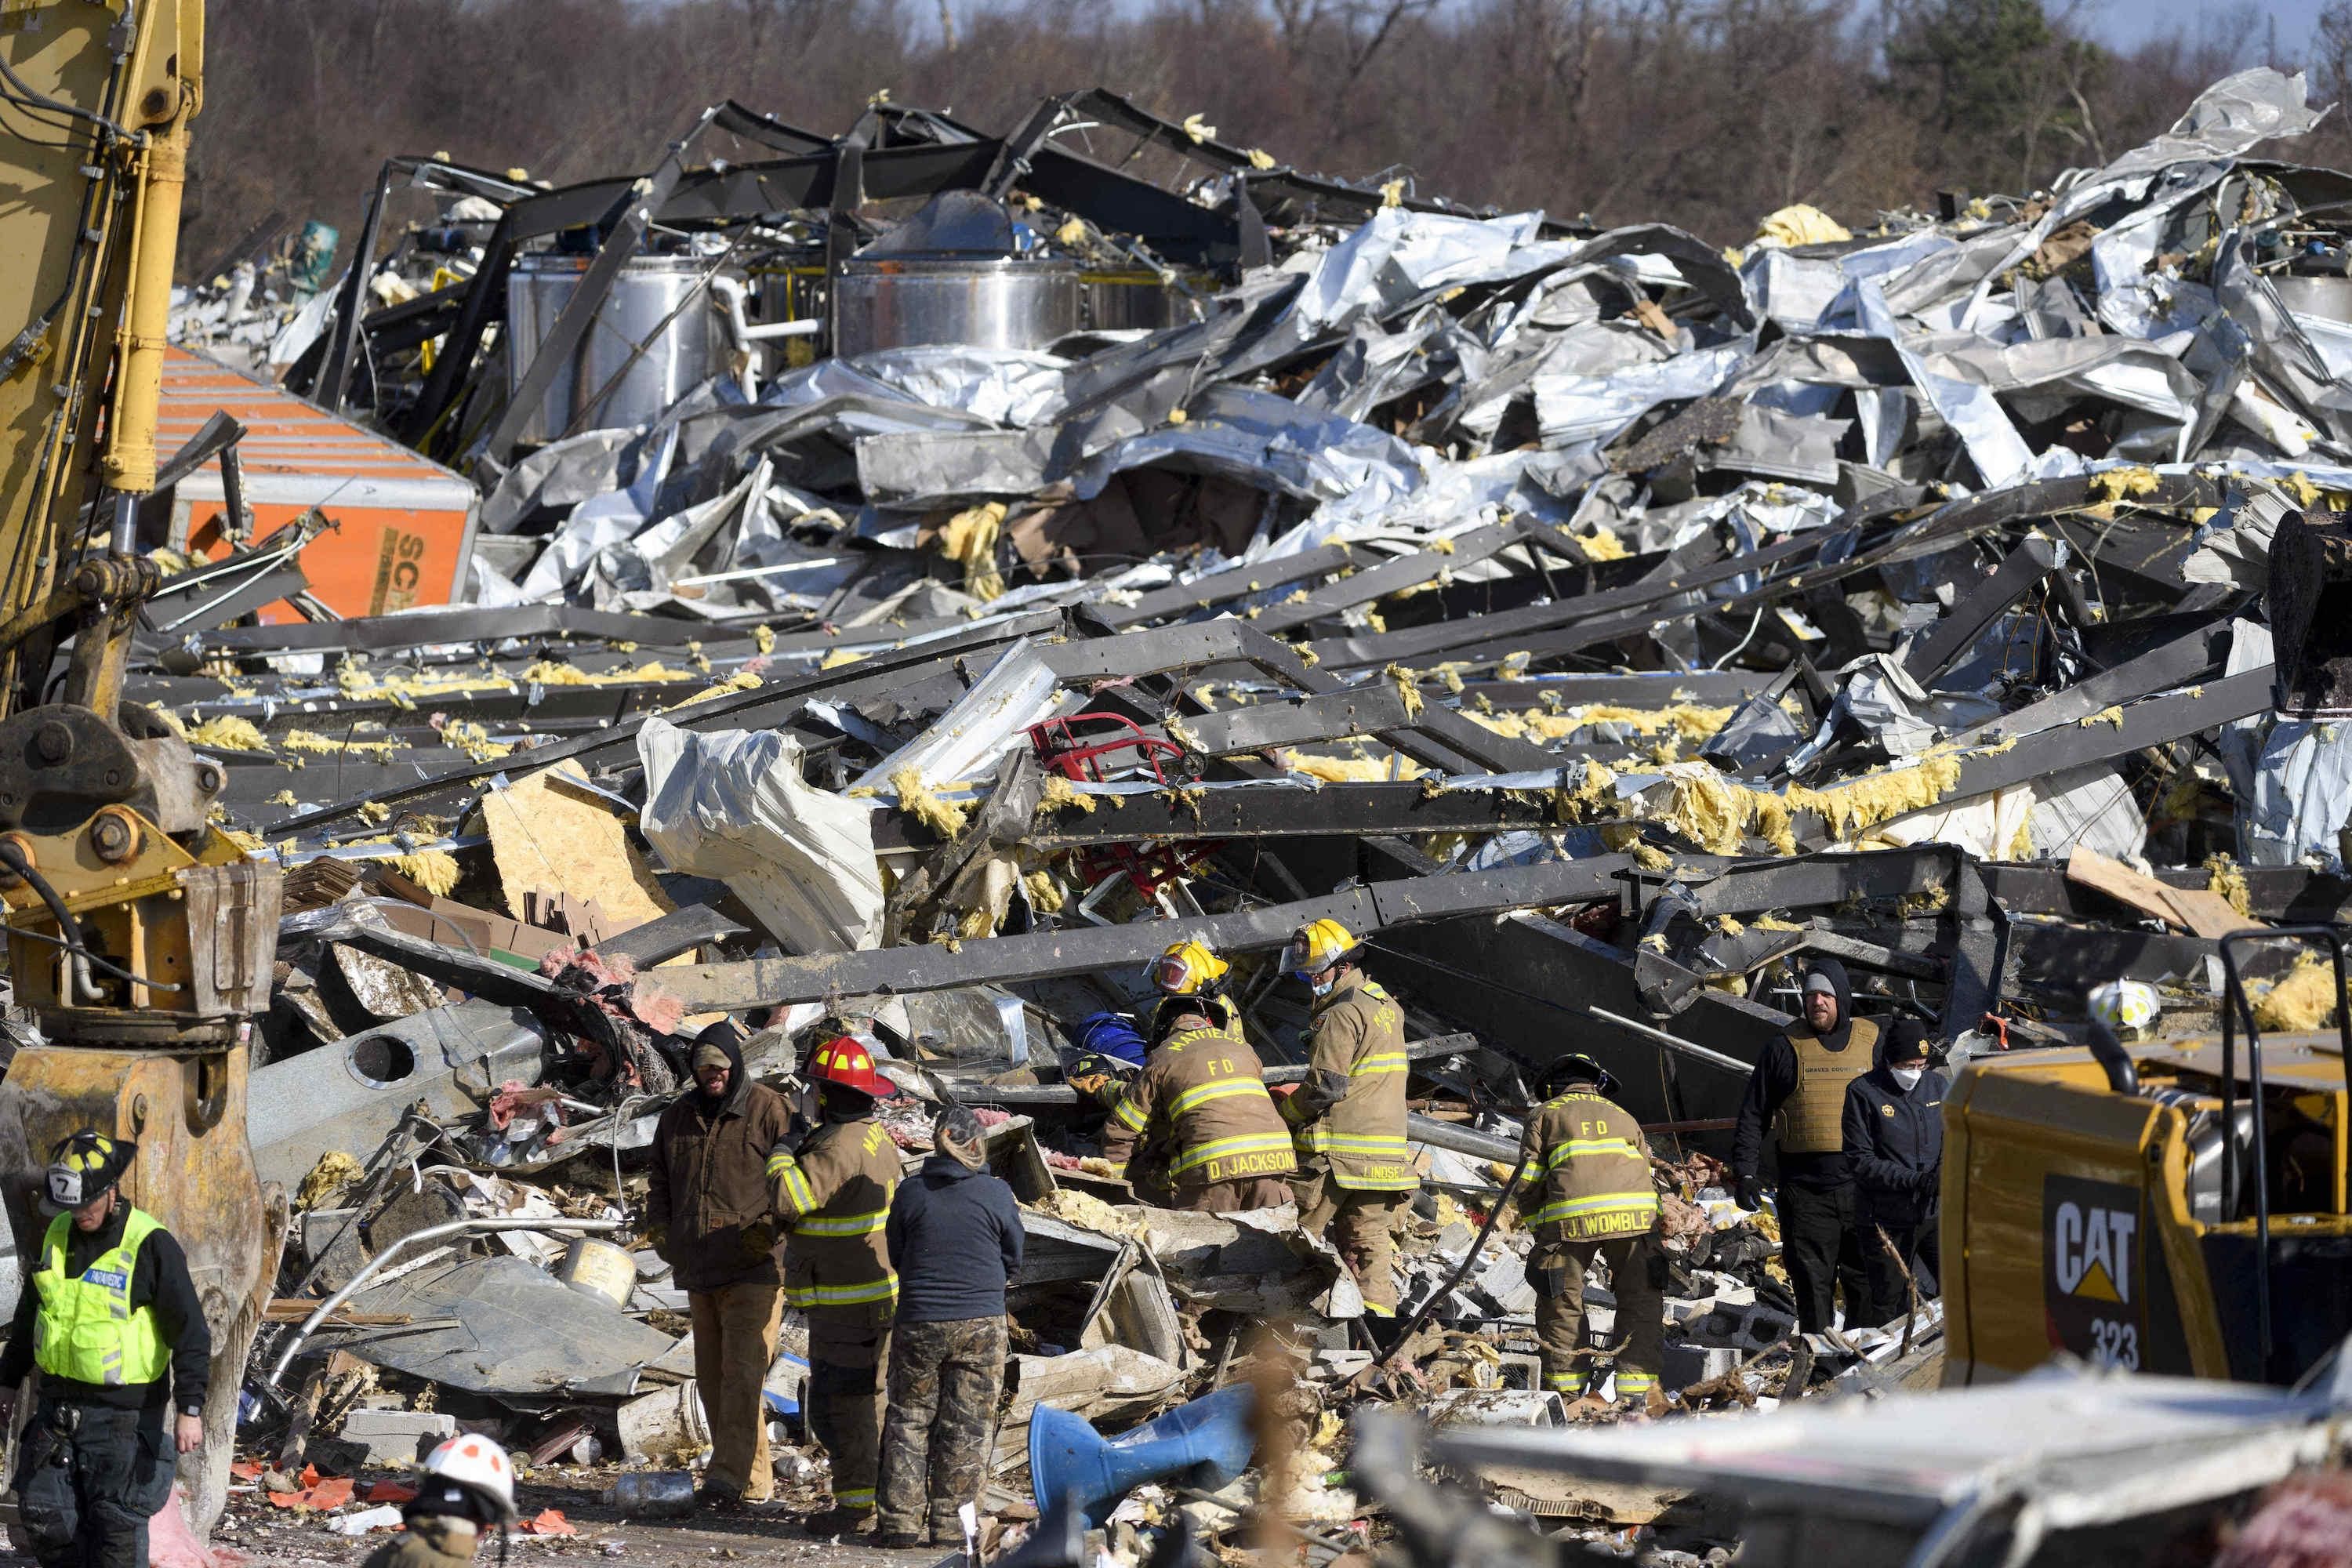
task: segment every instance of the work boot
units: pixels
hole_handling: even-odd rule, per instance
[[[836,1506],[812,1516],[803,1522],[803,1529],[812,1537],[822,1540],[848,1539],[863,1532],[875,1518],[873,1509],[849,1509]]]
[[[745,1500],[740,1489],[723,1482],[704,1484],[697,1489],[694,1500],[697,1509],[711,1511],[729,1512],[740,1510]]]
[[[932,1536],[927,1532],[911,1530],[896,1529],[877,1531],[871,1543],[879,1550],[902,1551],[927,1548],[932,1544]]]

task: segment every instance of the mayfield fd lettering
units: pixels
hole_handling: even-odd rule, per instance
[[[2137,1371],[2142,1364],[2144,1326],[2141,1194],[2135,1187],[2051,1174],[2045,1178],[2043,1216],[2045,1300],[2050,1342],[2099,1364]]]

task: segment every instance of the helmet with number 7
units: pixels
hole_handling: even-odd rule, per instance
[[[419,1497],[409,1507],[428,1511],[461,1512],[472,1515],[481,1523],[511,1523],[517,1516],[513,1466],[507,1452],[498,1442],[478,1434],[463,1434],[439,1444],[425,1460],[419,1474]],[[462,1506],[467,1499],[468,1493],[488,1510],[488,1518]]]

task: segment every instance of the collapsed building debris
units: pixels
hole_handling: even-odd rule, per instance
[[[1290,1531],[1318,1563],[1369,1543],[1374,1511],[1423,1555],[1532,1550],[1525,1534],[1420,1491],[1394,1432],[1339,1417],[1403,1404],[1438,1428],[1428,1457],[1543,1521],[1817,1553],[1803,1509],[1892,1484],[1884,1446],[1950,1440],[1948,1467],[1870,1514],[1888,1553],[1968,1505],[2039,1508],[2054,1534],[2137,1517],[2091,1497],[2126,1462],[2115,1445],[2050,1454],[2065,1475],[1994,1474],[2010,1432],[2061,1400],[2120,1421],[2171,1386],[2051,1382],[1924,1395],[2025,1373],[2053,1350],[2158,1372],[2292,1385],[2347,1332],[2341,982],[2284,942],[2352,899],[2345,710],[2352,422],[2336,392],[2352,310],[2307,246],[2352,227],[2352,183],[2255,149],[2316,119],[2300,80],[2263,68],[2217,83],[2168,134],[2059,190],[1873,227],[1777,222],[1740,253],[1654,223],[1601,231],[1311,177],[1100,91],[1042,104],[1006,136],[880,101],[839,138],[723,104],[700,116],[654,168],[554,190],[423,157],[387,162],[340,282],[313,267],[295,297],[234,275],[184,301],[184,341],[252,349],[287,390],[230,398],[194,354],[166,373],[186,413],[211,401],[142,526],[176,570],[137,612],[121,697],[129,721],[182,739],[206,768],[210,830],[284,870],[268,1006],[250,1032],[253,1161],[294,1196],[247,1434],[298,1477],[309,1460],[356,1468],[456,1417],[540,1470],[688,1467],[709,1447],[688,1293],[645,1232],[645,1157],[702,1031],[740,1019],[741,1067],[805,1113],[819,1043],[852,1031],[897,1092],[879,1119],[909,1170],[932,1151],[931,1111],[971,1108],[1022,1205],[984,1552],[1138,1563],[1174,1542]],[[1287,1208],[1193,1214],[1105,1159],[1099,1020],[1141,1037],[1157,999],[1146,966],[1193,941],[1231,964],[1226,995],[1276,1091],[1309,1079],[1305,997],[1277,956],[1295,931],[1334,920],[1394,1001],[1406,1077],[1397,1315],[1360,1290],[1360,1262]],[[1746,1194],[1731,1136],[1753,1071],[1835,959],[1861,1017],[1916,1026],[1954,1076],[1941,1213],[1955,1275],[1877,1323],[1849,1290],[1837,1321],[1813,1329],[1781,1258],[1784,1205]],[[1657,1206],[1671,1420],[1619,1423],[1622,1279],[1581,1284],[1586,1398],[1547,1380],[1538,1298],[1549,1289],[1517,1195],[1522,1136],[1546,1070],[1573,1053],[1643,1124]],[[1033,1468],[1249,1383],[1258,1458],[1208,1486],[1120,1470],[1068,1523]],[[2178,1443],[2228,1442],[2237,1498],[2326,1457],[2314,1394],[2180,1394]],[[797,1501],[823,1486],[812,1379],[826,1360],[801,1303],[786,1314],[762,1408]],[[2056,1237],[2106,1212],[2111,1312],[2045,1306]],[[323,490],[268,412],[345,427],[399,476]],[[1776,1447],[1852,1447],[1853,1477],[1767,1474]],[[2095,981],[2141,985],[2149,1000],[2116,1047]],[[1135,140],[1124,160],[1055,139],[1080,121]],[[1727,1477],[1746,1524],[1690,1523]]]

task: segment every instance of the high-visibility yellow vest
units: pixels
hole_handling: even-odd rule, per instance
[[[140,1248],[147,1237],[163,1227],[155,1219],[134,1207],[128,1209],[121,1239],[77,1277],[68,1275],[67,1250],[70,1215],[58,1215],[48,1226],[34,1283],[40,1302],[36,1326],[36,1363],[43,1372],[87,1384],[113,1386],[157,1382],[170,1367],[171,1356],[152,1305],[131,1309],[131,1283]]]

